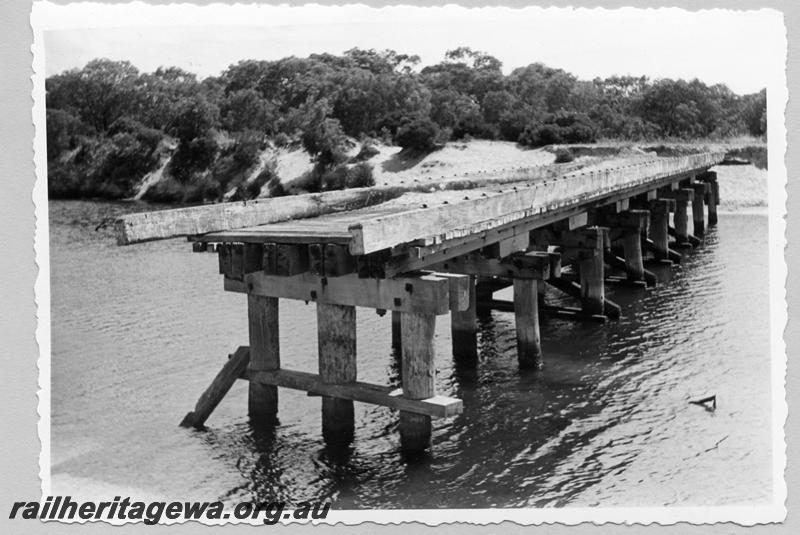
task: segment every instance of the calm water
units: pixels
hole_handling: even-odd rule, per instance
[[[610,289],[610,297],[623,305],[623,319],[602,326],[544,320],[541,328],[546,365],[541,372],[521,372],[516,365],[513,314],[495,313],[480,320],[480,363],[475,371],[456,370],[450,356],[449,319],[437,318],[437,391],[464,399],[464,414],[434,423],[433,451],[423,460],[407,461],[398,449],[397,414],[385,408],[356,403],[356,440],[347,454],[328,452],[321,439],[320,399],[282,389],[279,426],[273,436],[253,432],[246,419],[246,385],[240,380],[209,420],[205,433],[177,427],[233,348],[247,343],[245,297],[223,292],[215,254],[193,254],[183,239],[116,248],[109,230],[94,230],[101,219],[132,208],[108,203],[51,202],[52,364],[52,475],[56,494],[212,499],[228,501],[334,499],[336,508],[401,507],[405,508],[624,505],[707,505],[766,502],[771,499],[770,367],[768,325],[767,216],[724,213],[704,244],[677,269],[658,269],[668,279],[652,290]],[[397,382],[398,363],[390,348],[390,319],[359,308],[359,379],[381,383]],[[281,305],[282,361],[286,367],[316,372],[316,339],[314,306],[285,301]],[[716,413],[687,402],[710,392],[718,396]]]

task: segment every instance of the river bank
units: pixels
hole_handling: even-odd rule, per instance
[[[447,143],[436,150],[424,153],[412,153],[397,146],[375,143],[366,152],[363,146],[353,142],[349,155],[352,161],[370,168],[373,184],[384,186],[398,186],[424,180],[446,179],[477,171],[497,171],[553,165],[557,155],[566,156],[575,166],[587,169],[628,164],[658,156],[677,156],[703,151],[724,151],[733,158],[752,162],[753,165],[720,166],[715,169],[721,176],[721,209],[732,209],[766,206],[767,195],[766,144],[753,144],[751,138],[736,141],[707,143],[662,142],[647,144],[611,141],[593,144],[551,146],[528,150],[515,143],[501,141],[475,140]],[[253,166],[239,170],[237,177],[226,179],[227,189],[219,195],[224,202],[247,199],[246,191],[259,198],[280,194],[305,193],[313,180],[314,162],[308,153],[297,147],[267,147],[259,153]],[[182,183],[169,173],[171,155],[165,153],[154,170],[139,179],[132,195],[125,199],[146,210],[155,202],[156,208],[197,204],[200,200],[195,194],[208,184]],[[84,195],[66,197],[89,200],[99,198],[85,190]]]

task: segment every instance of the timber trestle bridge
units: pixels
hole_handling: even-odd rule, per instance
[[[447,418],[462,412],[462,401],[435,393],[434,333],[437,315],[451,314],[453,357],[463,365],[477,365],[476,311],[480,306],[515,312],[518,362],[521,368],[539,368],[543,359],[539,329],[540,314],[578,321],[607,321],[624,312],[604,295],[606,284],[649,286],[658,282],[644,262],[679,263],[685,250],[700,244],[706,225],[716,225],[719,194],[715,173],[708,169],[723,160],[724,153],[701,153],[678,157],[653,157],[615,167],[610,161],[589,172],[568,164],[498,172],[482,172],[439,180],[426,179],[407,185],[364,188],[127,215],[116,221],[119,244],[185,235],[195,250],[217,252],[225,290],[247,294],[250,345],[237,348],[181,425],[200,428],[237,379],[249,381],[249,416],[254,424],[272,425],[277,421],[279,388],[291,388],[322,396],[322,431],[327,442],[352,441],[354,430],[354,400],[398,409],[401,446],[408,451],[430,447],[431,418]],[[356,306],[391,314],[393,343],[401,353],[401,388],[357,381]],[[319,374],[284,368],[279,344],[279,298],[316,304]],[[543,302],[545,284],[575,298],[575,307],[556,307]],[[492,299],[493,291],[513,285],[513,302]]]

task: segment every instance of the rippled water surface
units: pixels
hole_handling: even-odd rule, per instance
[[[610,297],[623,306],[623,319],[603,325],[544,320],[541,328],[546,367],[540,372],[521,372],[516,365],[513,314],[497,312],[480,319],[480,361],[476,370],[458,370],[451,361],[448,317],[437,318],[437,391],[464,400],[464,414],[434,423],[433,451],[423,460],[406,460],[398,449],[397,413],[385,408],[356,403],[356,438],[350,452],[328,452],[321,439],[320,400],[295,391],[281,390],[280,425],[273,434],[252,431],[246,419],[246,384],[237,383],[200,432],[176,426],[234,348],[247,342],[245,297],[223,292],[215,254],[194,254],[182,239],[116,248],[108,230],[94,230],[103,218],[132,208],[123,205],[56,200],[50,204],[52,315],[52,470],[55,492],[230,500],[334,499],[337,508],[637,505],[703,505],[765,502],[771,499],[770,363],[768,325],[767,216],[725,213],[701,246],[676,269],[657,268],[664,281],[653,290],[609,289]],[[397,382],[398,363],[390,348],[390,320],[365,309],[358,309],[359,379],[378,383]],[[282,362],[288,368],[316,371],[315,311],[301,302],[281,302]],[[718,397],[715,413],[687,401],[713,392]]]

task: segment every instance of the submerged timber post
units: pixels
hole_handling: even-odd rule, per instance
[[[650,237],[653,243],[653,250],[655,258],[660,261],[669,261],[670,257],[669,250],[669,215],[675,204],[674,200],[670,199],[659,199],[651,201],[650,218]]]
[[[274,297],[268,297],[248,294],[248,313],[250,352],[249,372],[255,372],[276,370],[280,368],[278,299]],[[257,425],[272,424],[277,421],[278,405],[278,394],[276,386],[267,385],[251,378],[249,382],[248,411],[251,422]]]
[[[537,369],[542,367],[542,352],[540,334],[538,303],[538,290],[539,282],[535,279],[527,279],[515,278],[513,282],[515,322],[518,358],[520,368]]]
[[[708,186],[709,186],[705,196],[708,214],[708,225],[712,226],[716,225],[718,221],[717,212],[717,206],[719,202],[719,185],[717,181],[717,176],[716,172],[710,171],[705,174],[705,180]]]
[[[357,377],[356,348],[356,310],[354,306],[317,303],[319,373],[321,382],[328,384],[343,384],[355,382]],[[350,444],[354,435],[354,410],[353,401],[344,399],[322,396],[322,420],[323,436],[327,444]]]
[[[469,276],[469,306],[465,311],[451,310],[451,325],[452,351],[456,362],[464,364],[474,364],[477,360],[478,355],[477,348],[477,299],[476,276]]]
[[[694,235],[699,236],[703,236],[705,232],[704,200],[706,197],[706,193],[710,188],[708,184],[703,183],[692,184],[692,187],[694,194],[692,201],[692,211],[694,231]]]
[[[597,314],[604,314],[605,304],[604,281],[603,238],[603,231],[599,228],[594,228],[595,234],[592,238],[594,241],[593,246],[595,253],[580,261],[579,267],[579,271],[581,291],[581,301],[583,312],[590,315]]]
[[[674,224],[677,244],[680,246],[687,246],[691,245],[688,229],[688,203],[693,200],[694,192],[692,189],[684,188],[675,192],[675,201]]]
[[[638,233],[627,233],[623,239],[623,247],[626,266],[626,272],[628,280],[635,281],[641,281],[645,280],[645,273],[642,255],[641,242],[641,235]]]
[[[402,341],[402,385],[404,398],[419,400],[432,397],[435,392],[434,341],[435,323],[435,314],[410,313],[402,313],[401,325]],[[399,427],[402,449],[409,451],[422,451],[430,446],[432,427],[430,415],[400,411]]]

